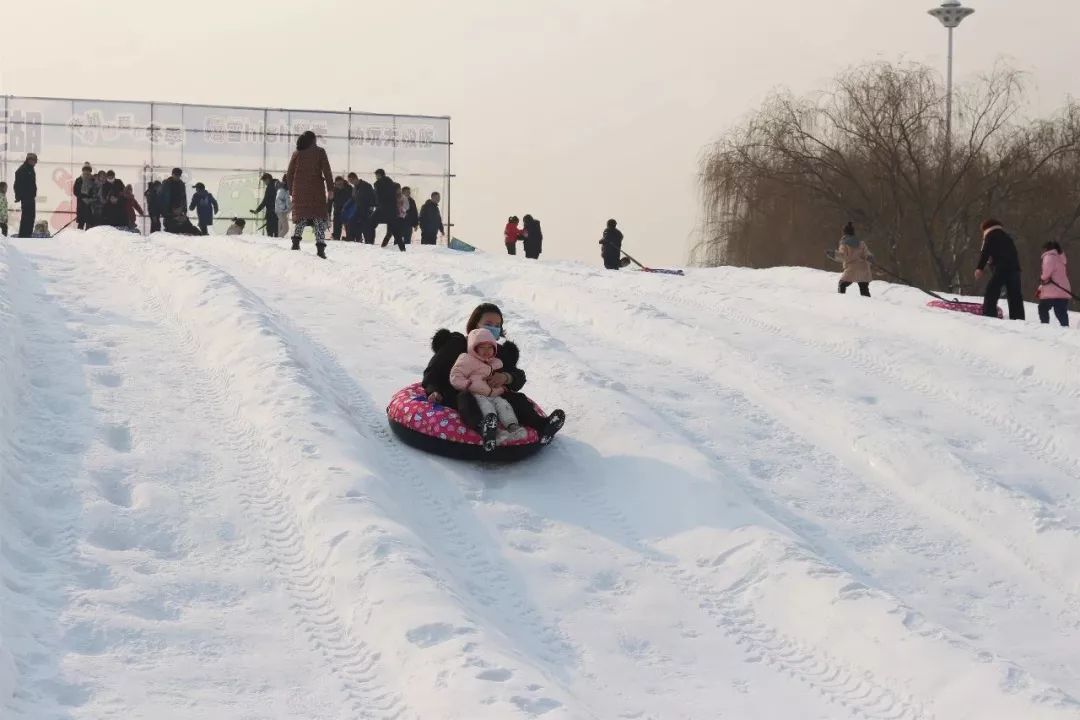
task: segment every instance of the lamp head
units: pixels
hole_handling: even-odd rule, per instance
[[[975,12],[973,8],[964,7],[959,0],[944,0],[940,7],[928,11],[928,13],[938,19],[945,27],[950,29],[958,27],[964,19]]]

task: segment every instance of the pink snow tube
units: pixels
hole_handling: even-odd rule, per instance
[[[951,301],[932,300],[927,303],[927,306],[937,308],[972,314],[981,316],[983,311],[983,306],[978,303],[974,303],[955,301]],[[996,314],[999,319],[1003,319],[1003,312],[999,307]]]
[[[444,456],[470,460],[511,461],[523,459],[542,449],[539,433],[534,428],[528,428],[525,439],[507,442],[489,453],[484,451],[482,435],[465,425],[456,409],[429,402],[421,382],[400,389],[393,397],[387,408],[388,421],[395,434],[412,447]],[[539,407],[533,403],[539,412],[543,414]]]

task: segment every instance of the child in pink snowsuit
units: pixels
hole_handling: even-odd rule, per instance
[[[517,439],[524,434],[513,409],[507,400],[500,396],[506,391],[502,387],[493,389],[487,382],[492,373],[502,368],[503,364],[496,356],[497,348],[495,338],[488,329],[478,328],[469,333],[467,340],[467,352],[460,355],[450,371],[449,379],[452,386],[459,391],[473,393],[484,418],[481,428],[486,448],[490,450],[496,443],[498,425],[500,421],[507,431],[506,439]]]

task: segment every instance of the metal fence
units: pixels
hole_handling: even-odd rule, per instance
[[[96,169],[113,169],[118,177],[132,186],[140,203],[149,181],[167,177],[173,167],[183,168],[185,183],[203,182],[220,205],[219,234],[234,216],[249,218],[262,197],[261,175],[267,171],[279,178],[284,174],[298,135],[312,129],[327,152],[335,176],[354,172],[371,182],[378,167],[403,186],[409,186],[420,204],[434,191],[441,192],[443,215],[449,231],[451,190],[449,117],[286,109],[9,96],[3,96],[0,114],[0,179],[9,182],[10,227],[18,228],[19,213],[11,195],[14,173],[29,151],[37,154],[37,219],[47,221],[53,233],[73,220],[75,208],[71,187],[85,162]],[[255,232],[262,223],[248,222],[247,233]],[[143,232],[148,231],[148,220],[142,217]]]

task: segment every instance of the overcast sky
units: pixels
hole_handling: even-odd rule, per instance
[[[934,3],[917,0],[772,0],[768,2],[621,0],[413,0],[409,2],[238,0],[168,2],[37,0],[3,4],[0,54],[0,91],[14,94],[148,100],[451,115],[454,151],[453,217],[458,237],[486,249],[499,250],[506,215],[533,213],[545,226],[545,257],[599,260],[597,242],[607,217],[617,217],[626,235],[625,247],[648,264],[683,262],[700,216],[695,174],[702,149],[780,85],[803,93],[820,87],[839,69],[871,59],[910,59],[944,65],[946,33],[925,11]],[[957,34],[957,77],[980,72],[1004,55],[1032,74],[1037,86],[1032,98],[1036,111],[1049,110],[1080,90],[1080,1],[971,0],[977,11]]]

